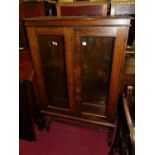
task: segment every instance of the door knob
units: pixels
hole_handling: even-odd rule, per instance
[[[58,44],[56,41],[52,41],[52,45],[55,46],[59,45]]]
[[[87,42],[86,41],[82,41],[82,46],[86,46],[87,44]]]

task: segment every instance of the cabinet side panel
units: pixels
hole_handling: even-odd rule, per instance
[[[48,103],[48,102],[45,89],[44,78],[43,73],[41,69],[41,60],[39,52],[38,42],[37,37],[36,28],[34,27],[26,27],[28,36],[28,40],[29,40],[31,56],[32,60],[35,73],[37,88],[38,86],[38,97],[40,100],[41,105],[41,109],[47,109]]]
[[[107,115],[108,121],[113,122],[115,117],[116,112],[116,108],[118,100],[118,96],[120,91],[121,77],[122,72],[122,68],[124,61],[126,46],[127,42],[128,30],[130,28],[126,27],[119,27],[118,29],[117,27],[116,38],[114,48],[114,52],[112,65],[111,76],[111,80],[109,94],[109,98],[107,108]]]

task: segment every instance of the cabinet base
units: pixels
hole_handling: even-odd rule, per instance
[[[65,115],[51,112],[47,111],[41,111],[41,112],[46,118],[46,126],[45,126],[48,132],[50,129],[50,123],[54,120],[63,122],[78,126],[81,126],[93,129],[100,131],[103,131],[108,133],[108,145],[111,146],[112,142],[113,133],[114,129],[116,126],[116,125],[111,123],[105,122],[101,122],[92,120],[88,120],[83,118],[79,118],[72,116]]]

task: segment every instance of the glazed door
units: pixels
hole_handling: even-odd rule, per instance
[[[76,80],[75,84],[76,90],[75,95],[76,93],[76,102],[79,106],[78,107],[77,112],[80,116],[84,118],[91,119],[99,121],[103,121],[104,119],[108,119],[108,110],[113,103],[116,102],[116,95],[118,95],[117,89],[119,80],[118,79],[119,73],[121,62],[120,60],[119,65],[115,57],[119,56],[120,52],[117,52],[116,47],[118,46],[116,43],[116,35],[117,29],[114,27],[85,27],[81,28],[76,28],[76,40],[77,44],[75,49],[77,49],[75,56],[74,54],[75,60],[75,74]],[[112,102],[109,98],[113,95],[114,100]],[[117,71],[113,71],[116,69]],[[114,90],[114,95],[113,93]]]
[[[73,90],[72,63],[72,57],[71,44],[70,46],[71,40],[71,34],[69,29],[57,27],[53,27],[49,28],[35,28],[35,31],[37,38],[34,38],[37,49],[36,51],[33,50],[32,52],[34,56],[34,60],[36,58],[36,52],[37,52],[38,61],[35,60],[33,61],[35,65],[35,70],[37,74],[39,74],[41,79],[38,79],[39,88],[40,92],[40,96],[42,100],[42,104],[45,110],[52,112],[70,113],[73,113],[74,109],[73,104]]]

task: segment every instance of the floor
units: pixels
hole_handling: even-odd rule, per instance
[[[58,122],[52,122],[50,127],[50,131],[48,133],[45,129],[45,131],[40,131],[36,129],[36,141],[31,141],[31,142],[23,140],[19,140],[19,154],[22,155],[107,155],[109,151],[110,147],[109,149],[107,142],[108,137],[107,136],[107,132],[93,130],[88,128],[80,127],[75,126]]]

